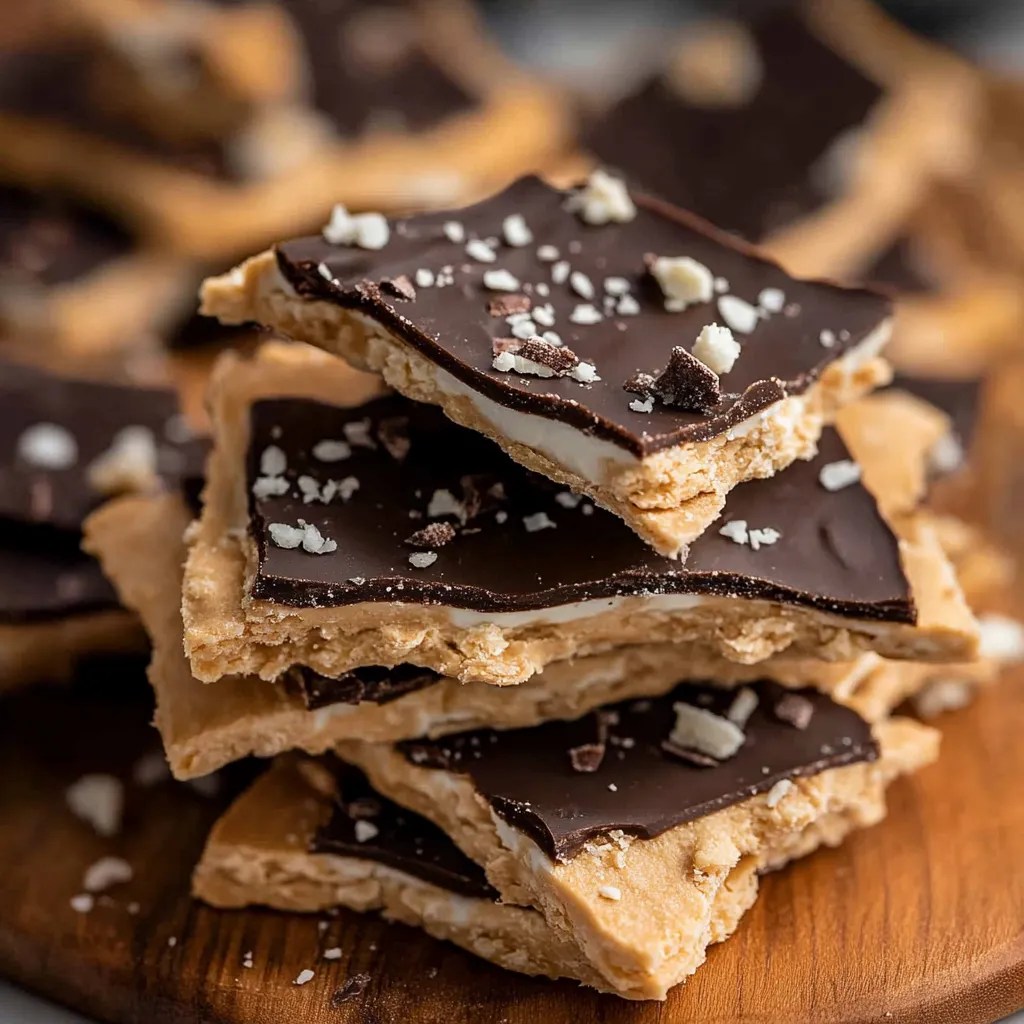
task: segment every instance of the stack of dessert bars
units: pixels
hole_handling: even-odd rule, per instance
[[[122,497],[91,516],[85,542],[152,637],[156,719],[174,775],[188,780],[251,754],[275,760],[214,828],[194,877],[195,895],[218,907],[379,910],[515,971],[573,979],[629,999],[659,999],[699,968],[709,945],[727,938],[756,897],[759,875],[882,819],[888,783],[933,761],[939,734],[893,710],[915,694],[945,704],[994,672],[942,541],[956,532],[928,506],[936,474],[950,470],[951,418],[933,405],[889,384],[890,300],[875,291],[793,278],[749,246],[599,170],[564,193],[530,177],[474,207],[397,219],[336,209],[320,234],[281,244],[204,283],[203,310],[229,324],[254,321],[283,335],[251,356],[223,355],[208,394],[215,439],[199,509],[174,494]],[[994,575],[974,566],[979,588]]]

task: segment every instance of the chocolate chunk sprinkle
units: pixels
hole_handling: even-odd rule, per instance
[[[572,748],[568,751],[571,763],[574,771],[588,773],[597,771],[605,757],[606,747],[604,743],[588,743]]]
[[[416,548],[429,549],[440,547],[450,542],[455,536],[455,529],[448,522],[432,522],[408,537],[405,542],[408,546]]]
[[[354,799],[345,805],[345,811],[352,820],[364,820],[376,817],[381,814],[381,805],[380,801],[368,796]]]
[[[522,342],[516,354],[548,368],[560,375],[566,375],[579,363],[579,359],[573,351],[563,346],[556,346],[539,338],[532,338]]]
[[[462,490],[463,504],[467,521],[498,506],[506,497],[504,486],[500,480],[488,474],[465,474],[460,479],[460,485]]]
[[[661,749],[672,756],[697,767],[713,768],[719,766],[720,762],[714,758],[692,748],[682,746],[667,738],[661,742]]]
[[[498,296],[491,299],[488,308],[489,316],[494,317],[505,317],[528,312],[532,309],[532,301],[528,295],[512,293]]]
[[[381,281],[381,289],[407,301],[415,301],[417,293],[412,281],[404,274],[391,278],[387,278]]]
[[[378,424],[377,433],[378,440],[388,453],[397,461],[401,462],[407,455],[412,444],[407,431],[409,420],[407,416],[384,417]]]
[[[637,394],[646,399],[655,395],[655,379],[651,374],[640,371],[637,371],[626,380],[623,386],[625,391]]]
[[[719,376],[682,347],[677,346],[672,349],[668,365],[654,381],[654,394],[666,405],[672,405],[688,411],[707,411],[718,405],[721,399]]]
[[[332,995],[330,1001],[330,1007],[335,1010],[345,1003],[361,995],[370,983],[371,977],[367,974],[361,973],[348,978]]]
[[[811,702],[798,694],[787,694],[777,701],[773,709],[775,715],[779,720],[787,723],[798,729],[803,730],[809,725],[814,713],[814,708]]]

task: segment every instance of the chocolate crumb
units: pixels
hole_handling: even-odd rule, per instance
[[[405,416],[383,418],[378,424],[377,433],[378,440],[388,453],[397,461],[402,462],[411,448],[411,442],[407,433],[409,418]]]
[[[587,743],[570,749],[568,753],[574,771],[582,773],[591,773],[597,771],[603,761],[606,750],[605,743]]]
[[[691,748],[681,746],[669,739],[661,742],[661,749],[665,752],[696,767],[712,768],[721,765],[718,760]]]
[[[348,978],[332,995],[330,1001],[330,1008],[336,1009],[346,1002],[361,995],[370,983],[371,977],[367,974],[361,973]]]
[[[814,714],[814,706],[808,699],[798,694],[787,694],[776,703],[773,709],[776,718],[791,725],[796,728],[802,730],[807,728]]]
[[[716,407],[721,399],[721,389],[718,375],[682,347],[677,346],[672,349],[668,365],[654,381],[654,393],[665,405],[673,405],[689,411],[705,412]]]
[[[396,277],[385,279],[381,282],[382,289],[398,297],[408,301],[414,301],[416,298],[416,290],[411,280],[405,275],[400,275]]]
[[[349,818],[353,820],[363,820],[376,817],[381,813],[381,804],[376,800],[371,797],[360,797],[345,805],[345,810]]]
[[[548,342],[538,338],[532,338],[526,341],[522,342],[516,354],[523,358],[528,359],[552,370],[559,375],[566,375],[579,363],[579,359],[573,351],[563,346],[555,346]]]
[[[644,398],[649,398],[655,396],[655,379],[651,374],[640,371],[637,371],[627,379],[623,386],[623,390],[640,395]]]
[[[455,529],[448,522],[432,522],[412,534],[405,540],[405,544],[412,547],[425,549],[441,547],[450,542],[455,536]]]
[[[472,519],[484,512],[492,510],[506,498],[504,487],[500,480],[486,474],[467,474],[460,478],[464,510],[467,521]]]
[[[532,301],[529,296],[517,293],[509,293],[492,298],[489,303],[488,312],[491,317],[505,317],[528,312],[532,309]]]

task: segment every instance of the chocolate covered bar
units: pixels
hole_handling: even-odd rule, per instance
[[[356,226],[328,223],[322,235],[286,242],[203,286],[203,310],[229,323],[254,320],[344,357],[359,368],[377,371],[404,396],[441,407],[450,418],[497,441],[513,459],[611,510],[663,555],[678,557],[721,513],[728,491],[743,481],[767,476],[813,454],[817,438],[840,406],[888,380],[888,369],[878,355],[889,335],[889,302],[877,293],[796,279],[681,209],[626,191],[624,184],[597,171],[585,187],[565,193],[530,178],[471,208],[378,223],[380,239],[359,239]]]

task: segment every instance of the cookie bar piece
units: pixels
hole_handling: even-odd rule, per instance
[[[4,529],[0,545],[0,687],[7,688],[42,679],[66,677],[83,654],[142,649],[144,640],[135,618],[119,607],[116,593],[96,562],[79,550],[84,517],[113,492],[173,485],[200,471],[205,444],[183,436],[174,393],[74,380],[11,364],[0,364],[0,522]]]
[[[352,408],[313,399],[321,395],[366,395],[344,362],[298,350],[286,364],[270,349],[251,362],[225,356],[210,391],[216,440],[201,521],[192,533],[183,591],[185,642],[195,676],[209,682],[231,674],[256,674],[272,680],[299,663],[332,678],[361,665],[419,664],[464,682],[521,683],[548,663],[631,643],[697,643],[747,665],[787,650],[792,656],[850,660],[867,648],[895,658],[967,661],[974,652],[974,627],[947,566],[925,529],[908,520],[898,540],[880,515],[837,433],[827,432],[817,458],[733,491],[721,527],[696,540],[685,564],[659,556],[616,518],[516,465],[486,439],[449,421],[434,407],[389,395]]]
[[[402,745],[342,744],[339,755],[363,768],[377,790],[439,824],[485,872],[505,902],[538,908],[551,927],[570,938],[612,986],[635,997],[659,998],[701,965],[723,904],[754,883],[756,872],[776,867],[823,844],[836,845],[851,829],[872,824],[884,817],[884,789],[893,778],[935,759],[937,734],[915,723],[894,718],[873,729],[852,711],[813,691],[791,691],[763,682],[740,716],[735,694],[687,683],[664,697],[608,707],[571,723],[551,723],[529,730],[475,733]]]
[[[922,68],[916,77],[893,83],[838,48],[819,17],[810,17],[795,4],[758,8],[751,17],[688,23],[663,71],[606,111],[584,134],[584,147],[644,187],[765,248],[794,273],[840,277],[894,239],[936,178],[964,165],[972,152],[979,82],[962,68]]]
[[[538,166],[564,145],[569,127],[564,104],[549,88],[511,66],[492,46],[462,0],[429,0],[425,2],[324,4],[313,0],[288,0],[284,5],[245,2],[229,5],[235,18],[272,6],[290,26],[276,35],[283,52],[290,49],[306,91],[266,102],[246,103],[243,121],[220,134],[155,131],[152,117],[140,117],[132,96],[108,82],[109,63],[91,47],[37,49],[0,56],[0,136],[6,181],[67,189],[96,202],[147,234],[196,259],[222,262],[319,223],[339,201],[355,209],[421,208],[471,200]],[[278,61],[248,52],[230,73],[267,80],[276,75]],[[172,38],[162,56],[188,55],[196,46]],[[172,18],[187,20],[206,5],[198,3],[185,10],[174,4]],[[143,61],[138,38],[129,33],[124,45]],[[229,17],[221,4],[211,24]],[[211,51],[200,40],[199,64]],[[244,48],[245,40],[238,36],[227,46]]]
[[[227,678],[210,687],[194,678],[182,648],[181,583],[186,551],[183,539],[192,514],[178,495],[124,497],[105,506],[85,522],[85,547],[99,559],[124,605],[140,616],[154,647],[149,676],[157,701],[155,720],[173,774],[183,779],[205,775],[252,753],[264,757],[296,749],[319,755],[341,740],[393,741],[489,727],[503,729],[535,725],[551,719],[573,719],[603,704],[664,693],[686,677],[712,678],[718,686],[736,686],[766,676],[795,688],[813,686],[852,706],[868,720],[878,720],[934,678],[955,678],[972,685],[987,682],[992,670],[982,666],[947,667],[885,661],[869,653],[848,664],[778,657],[755,666],[742,666],[694,646],[642,644],[552,664],[524,684],[503,690],[484,683],[463,683],[411,665],[360,668],[332,680],[304,668],[292,669],[274,685],[253,676]]]
[[[889,302],[878,294],[792,279],[774,265],[681,210],[625,191],[623,184],[598,172],[584,189],[565,194],[532,177],[471,208],[393,221],[369,241],[331,221],[320,236],[285,243],[203,286],[203,310],[228,322],[254,320],[377,372],[406,397],[441,406],[452,419],[497,441],[515,460],[613,511],[661,553],[675,558],[720,515],[728,491],[745,480],[766,476],[812,454],[823,426],[841,405],[889,379],[879,354],[889,334]]]
[[[483,872],[437,826],[375,793],[358,770],[335,762],[282,756],[216,823],[192,878],[193,895],[217,908],[230,909],[259,905],[292,912],[329,911],[341,906],[360,911],[380,911],[386,918],[422,928],[431,936],[451,942],[504,968],[527,974],[571,978],[604,991],[614,991],[571,941],[548,927],[538,911],[499,903]]]
[[[98,212],[54,196],[7,186],[0,189],[0,325],[16,342],[45,343],[71,355],[83,355],[135,341],[140,333],[163,329],[184,307],[196,282],[181,261],[139,245],[128,232]]]

